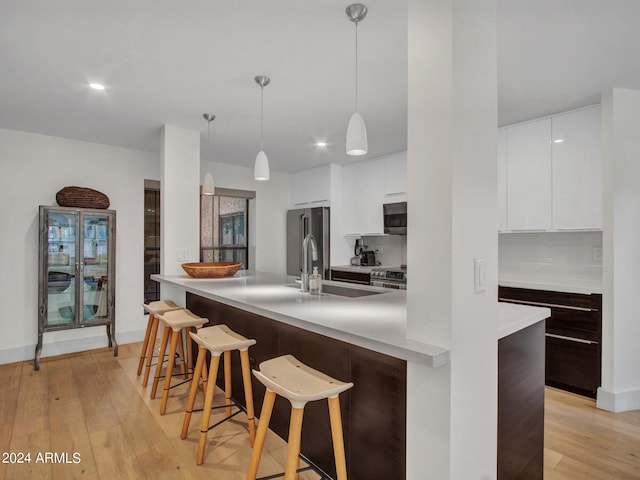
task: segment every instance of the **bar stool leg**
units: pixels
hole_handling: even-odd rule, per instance
[[[255,440],[255,424],[254,415],[255,417],[253,399],[251,377],[248,350],[244,350],[240,352],[241,365],[246,404],[246,411],[248,419],[249,436],[250,444],[253,447]]]
[[[330,397],[328,399],[330,420],[332,435],[335,460],[337,476],[337,480],[347,480],[347,476],[345,455],[343,435],[341,414],[340,411],[340,403],[338,397]]]
[[[145,362],[150,334],[154,318],[154,314],[149,314],[147,325],[143,342],[138,366],[137,371],[137,376],[140,376]]]
[[[185,413],[181,435],[181,439],[186,439],[194,406],[198,387],[200,382],[200,378],[203,368],[202,368],[206,358],[206,349],[200,346],[199,347],[197,360],[196,362],[195,371],[192,378],[190,392]]]
[[[182,374],[184,379],[187,379],[187,373],[185,361],[185,353],[184,348],[183,333],[182,335],[183,330],[181,329],[179,332],[179,337],[178,348],[180,363],[180,370]]]
[[[304,409],[302,408],[292,408],[291,415],[288,442],[288,446],[284,480],[295,480],[297,475],[297,470],[299,461],[301,434],[302,424]]]
[[[151,328],[150,337],[148,347],[148,353],[146,363],[145,371],[143,381],[143,387],[147,387],[152,362],[153,354],[155,347],[157,333],[159,321],[154,314],[153,318],[153,322]]]
[[[163,334],[162,338],[161,345],[155,372],[154,379],[150,395],[150,399],[154,399],[156,394],[158,383],[161,375],[162,367],[164,360],[164,356],[166,352],[166,349],[169,338],[170,332],[171,331],[170,327],[164,326]]]
[[[171,341],[169,356],[166,370],[165,374],[163,394],[160,410],[160,414],[164,415],[166,411],[166,407],[168,399],[169,391],[171,386],[172,374],[173,366],[179,337],[181,332],[179,331],[172,330]]]
[[[209,374],[203,410],[202,422],[196,461],[197,465],[202,465],[204,458],[204,454],[209,426],[210,415],[213,403],[214,393],[216,383],[216,379],[220,357],[218,356],[212,355],[210,365]]]
[[[247,480],[256,480],[256,477],[267,432],[276,396],[275,392],[271,391],[267,389],[264,398],[256,435],[247,476]]]
[[[224,367],[225,389],[225,403],[226,407],[225,412],[226,416],[231,416],[232,394],[231,371],[231,351],[224,351]]]

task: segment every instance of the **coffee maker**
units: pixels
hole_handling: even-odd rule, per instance
[[[354,252],[354,257],[351,258],[351,265],[374,266],[376,265],[375,254],[373,251],[369,250],[368,246],[364,244],[364,242],[361,238],[355,239]]]

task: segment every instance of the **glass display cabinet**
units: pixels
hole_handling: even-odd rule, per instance
[[[112,210],[89,209],[69,207],[39,206],[39,274],[38,297],[38,341],[36,346],[34,368],[38,371],[44,332],[105,325],[109,347],[113,347],[115,357],[119,351],[115,338],[115,242],[116,212]]]

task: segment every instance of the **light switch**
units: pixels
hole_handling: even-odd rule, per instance
[[[484,258],[475,258],[474,261],[474,287],[475,293],[481,293],[486,291],[486,262]]]

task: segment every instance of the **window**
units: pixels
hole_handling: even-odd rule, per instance
[[[160,285],[158,282],[151,280],[150,275],[160,273],[160,193],[159,182],[145,180],[144,201],[144,303],[160,300]]]
[[[217,194],[212,196],[201,195],[200,249],[200,261],[205,262],[239,262],[243,264],[242,269],[247,269],[249,264],[248,251],[248,237],[249,199],[255,196],[254,192],[250,192],[216,188]]]

